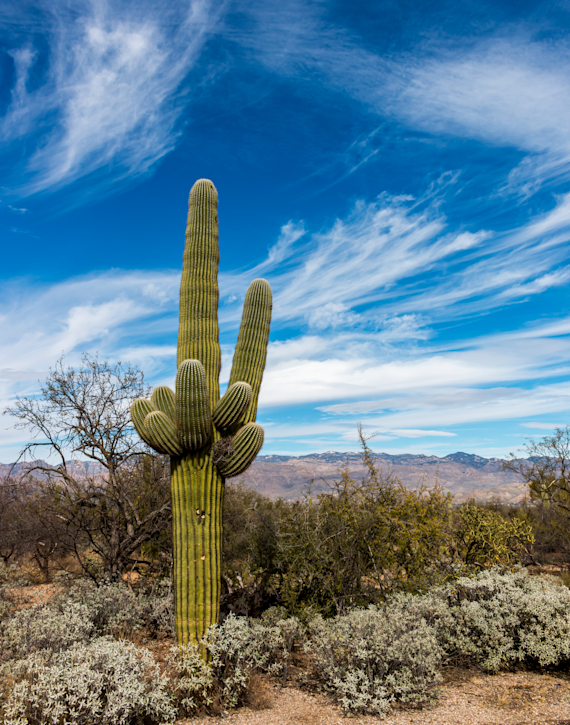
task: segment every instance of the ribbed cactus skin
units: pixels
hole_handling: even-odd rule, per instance
[[[155,388],[151,397],[151,402],[156,410],[162,411],[164,413],[174,422],[176,421],[175,412],[175,394],[168,386],[160,386]]]
[[[244,414],[248,409],[250,405],[252,396],[252,391],[251,387],[248,383],[238,382],[230,386],[218,402],[213,412],[213,421],[216,427],[220,430],[225,430],[232,427],[241,421]]]
[[[225,478],[238,475],[247,469],[263,445],[263,429],[254,423],[260,386],[266,357],[271,311],[271,290],[266,280],[255,280],[247,291],[229,387],[221,400],[219,393],[219,376],[221,365],[217,311],[219,297],[217,279],[219,259],[218,244],[217,193],[212,181],[201,179],[195,183],[190,193],[188,218],[180,298],[180,318],[175,392],[164,386],[157,387],[150,400],[138,399],[131,407],[132,420],[142,439],[158,451],[171,454],[171,473],[176,631],[179,644],[196,643],[205,658],[207,653],[200,643],[210,625],[218,621],[221,574],[223,489]]]
[[[255,421],[260,387],[265,366],[270,327],[272,304],[272,296],[271,289],[267,281],[263,279],[256,279],[249,286],[245,299],[241,325],[231,371],[229,385],[241,381],[249,383],[252,389],[252,400],[248,410],[241,422],[245,423]]]
[[[145,427],[144,421],[147,415],[155,410],[150,400],[140,398],[133,401],[130,408],[131,419],[141,439],[150,446],[154,448],[160,453],[168,453],[160,446],[160,442],[155,439]]]
[[[210,625],[218,622],[221,578],[223,480],[209,456],[196,453],[172,459],[171,465],[175,606],[175,620],[178,643],[186,645],[190,642],[199,644]]]
[[[234,477],[244,472],[251,464],[261,449],[264,441],[264,432],[262,427],[255,423],[248,423],[241,428],[235,436],[233,440],[233,445],[234,451],[230,458],[221,466],[220,471],[224,478]]]
[[[213,409],[219,398],[219,376],[221,368],[221,352],[219,344],[218,309],[219,294],[217,280],[219,261],[218,235],[217,192],[213,182],[201,178],[194,185],[190,193],[182,278],[180,294],[180,315],[178,344],[177,367],[186,359],[198,359],[206,369],[207,383],[210,394],[210,408]]]
[[[179,456],[183,454],[183,449],[179,442],[176,427],[172,419],[162,411],[156,410],[147,415],[144,422],[145,428],[152,440],[157,441],[164,452],[174,456]]]
[[[206,381],[206,372],[201,362],[197,360],[184,360],[178,368],[176,379],[176,418],[180,440],[184,449],[192,451],[203,447],[208,441],[211,435],[212,425],[209,396]]]

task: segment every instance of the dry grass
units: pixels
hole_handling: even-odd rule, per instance
[[[275,699],[275,688],[264,676],[257,674],[253,674],[250,679],[244,699],[244,705],[253,711],[257,711],[270,709],[274,703]]]

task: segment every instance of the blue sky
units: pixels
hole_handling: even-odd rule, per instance
[[[274,289],[274,315],[259,417],[266,430],[265,454],[356,449],[356,423],[375,434],[375,450],[443,455],[459,450],[497,457],[519,448],[527,436],[541,436],[569,422],[570,398],[570,39],[570,2],[319,1],[73,2],[4,2],[0,31],[0,335],[0,403],[4,408],[16,394],[31,395],[61,353],[74,365],[84,350],[140,365],[151,383],[171,383],[174,377],[178,294],[188,191],[196,178],[211,177],[219,190],[222,377],[227,382],[245,289],[252,278],[266,276]],[[3,417],[0,461],[13,461],[26,436]]]

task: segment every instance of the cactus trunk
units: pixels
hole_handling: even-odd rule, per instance
[[[176,633],[179,644],[186,646],[190,643],[199,644],[210,625],[218,622],[221,572],[223,479],[209,456],[191,453],[183,456],[171,458],[171,474],[173,529],[175,604]]]
[[[218,237],[217,192],[211,181],[203,179],[196,182],[190,194],[181,288],[176,387],[174,392],[164,386],[157,387],[150,400],[137,399],[131,407],[131,419],[142,440],[158,452],[171,454],[171,473],[176,631],[179,645],[196,644],[205,658],[205,649],[201,643],[210,625],[218,622],[221,576],[223,491],[225,479],[241,474],[249,467],[263,444],[263,429],[255,423],[258,395],[265,363],[271,313],[271,289],[265,280],[254,280],[246,294],[242,321],[228,391],[220,401],[219,382],[221,363],[217,312],[219,296],[217,278],[219,260]]]

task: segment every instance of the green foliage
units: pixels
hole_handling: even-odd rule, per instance
[[[281,595],[289,610],[305,618],[317,610],[326,616],[344,612],[351,607],[381,600],[389,592],[400,589],[412,591],[424,588],[448,573],[451,513],[451,500],[438,488],[409,491],[396,479],[379,471],[362,433],[363,459],[367,474],[362,481],[352,480],[347,467],[342,470],[340,480],[335,481],[330,492],[284,507],[279,526],[279,562],[282,576]]]
[[[529,494],[535,510],[533,517],[537,523],[537,535],[544,552],[554,547],[564,549],[567,554],[570,550],[570,427],[562,428],[556,428],[553,435],[546,436],[539,440],[529,439],[522,452],[523,456],[512,454],[503,465],[503,469],[516,473],[528,487]]]
[[[254,280],[247,292],[228,390],[220,401],[219,376],[221,365],[218,324],[218,293],[217,277],[219,260],[218,237],[217,193],[212,181],[201,179],[194,184],[190,194],[180,298],[180,318],[175,393],[163,387],[154,392],[150,400],[136,400],[131,407],[132,420],[141,438],[157,451],[171,455],[173,506],[173,546],[177,637],[180,645],[199,644],[210,625],[218,621],[221,571],[223,481],[242,473],[250,466],[263,444],[264,430],[255,423],[258,396],[265,364],[272,304],[271,289],[265,280]]]
[[[523,517],[516,517],[508,520],[495,511],[476,505],[473,501],[460,508],[454,530],[457,549],[460,558],[467,568],[483,568],[499,565],[508,565],[521,560],[521,555],[528,554],[530,546],[535,542],[531,523]]]
[[[499,511],[496,505],[478,505],[473,502],[452,508],[452,499],[437,486],[408,490],[396,479],[378,469],[366,440],[361,438],[362,455],[367,475],[360,481],[353,480],[347,468],[341,469],[339,479],[332,484],[329,492],[294,502],[272,501],[240,485],[226,487],[226,510],[224,516],[224,555],[223,574],[229,593],[225,598],[233,610],[244,614],[259,613],[264,604],[279,603],[307,622],[317,611],[326,617],[344,613],[352,607],[381,602],[390,594],[398,591],[419,592],[441,583],[494,566],[510,566],[522,560],[530,560],[534,524],[529,508],[505,507]]]
[[[258,615],[268,602],[276,599],[279,583],[278,542],[280,518],[287,504],[280,500],[273,501],[239,483],[225,486],[224,519],[223,577],[227,594],[225,598],[228,601],[235,592],[239,595],[239,600],[233,607],[239,614]]]

